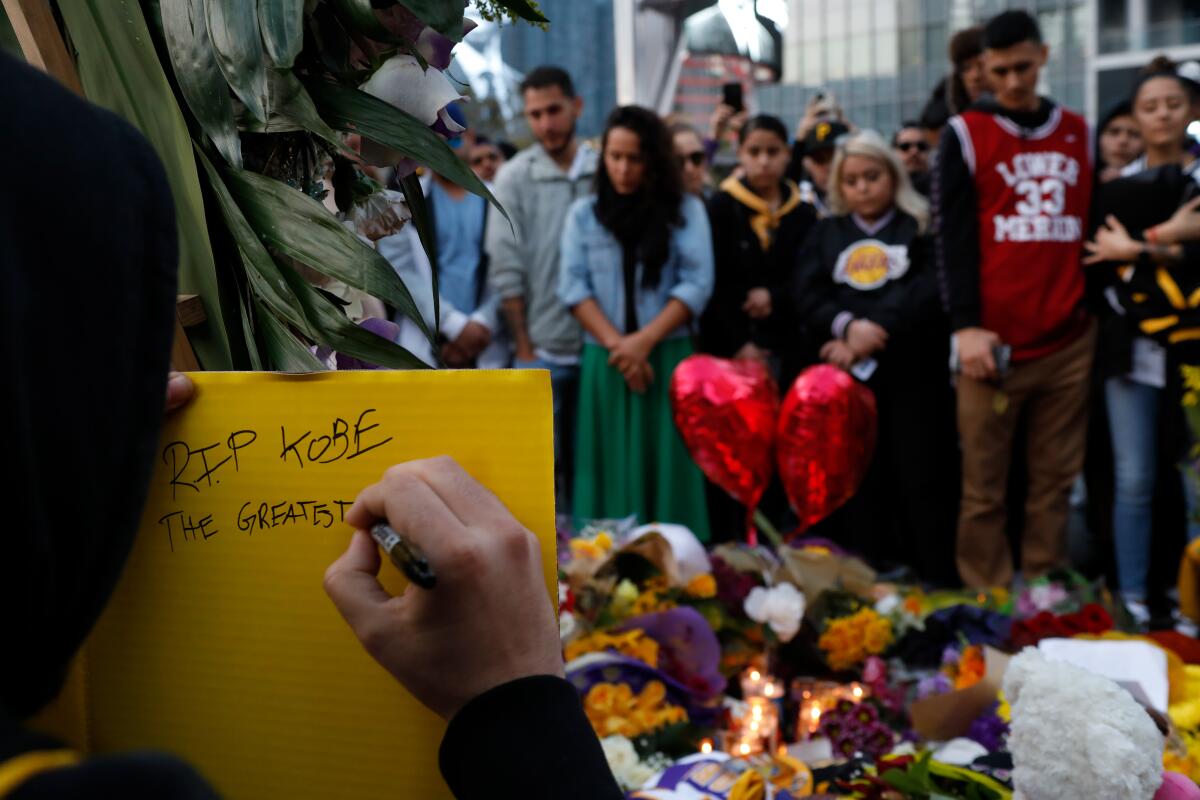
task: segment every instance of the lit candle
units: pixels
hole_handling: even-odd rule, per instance
[[[751,750],[751,744],[748,742],[743,742],[739,745],[738,750],[739,754],[744,756],[750,754]]]
[[[707,754],[712,752],[713,748],[713,743],[711,739],[705,738],[700,744],[700,752]]]

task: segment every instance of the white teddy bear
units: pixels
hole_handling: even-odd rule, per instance
[[[1014,800],[1151,800],[1162,781],[1164,738],[1151,718],[1129,693],[1110,680],[1067,663],[1049,660],[1034,648],[1027,648],[1010,661],[1002,684],[1013,711],[1008,745],[1014,761]]]

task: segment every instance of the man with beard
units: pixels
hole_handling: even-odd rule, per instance
[[[597,163],[597,151],[576,137],[576,123],[583,105],[568,74],[559,67],[543,66],[530,72],[521,85],[525,116],[537,144],[518,154],[498,172],[494,193],[512,222],[497,213],[489,217],[485,246],[490,259],[489,283],[498,297],[515,346],[515,368],[549,369],[552,381],[555,434],[556,478],[559,511],[569,511],[570,466],[582,335],[578,324],[556,296],[559,279],[559,244],[566,213],[574,201],[590,192]]]

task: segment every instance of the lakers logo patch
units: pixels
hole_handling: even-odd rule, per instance
[[[889,245],[874,239],[859,240],[848,247],[839,255],[835,268],[833,278],[836,283],[843,283],[859,290],[871,290],[881,287],[889,281],[901,277],[907,272],[909,265],[907,247],[903,245]]]

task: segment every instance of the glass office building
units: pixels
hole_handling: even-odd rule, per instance
[[[616,104],[616,78],[612,0],[539,0],[540,9],[551,22],[551,34],[525,23],[506,25],[502,33],[501,47],[505,63],[523,75],[543,63],[562,66],[570,73],[580,96],[586,100],[578,131],[586,137],[601,133],[607,115]]]
[[[874,128],[889,135],[902,121],[918,117],[934,86],[948,74],[947,42],[955,31],[978,23],[1007,8],[1024,8],[1036,14],[1052,53],[1042,90],[1070,107],[1086,110],[1087,54],[1092,0],[1038,0],[1034,2],[995,0],[789,0],[789,24],[785,33],[783,81],[779,85],[758,87],[757,96],[762,111],[778,115],[789,122],[799,120],[808,99],[818,91],[833,92],[849,118],[861,127]]]

